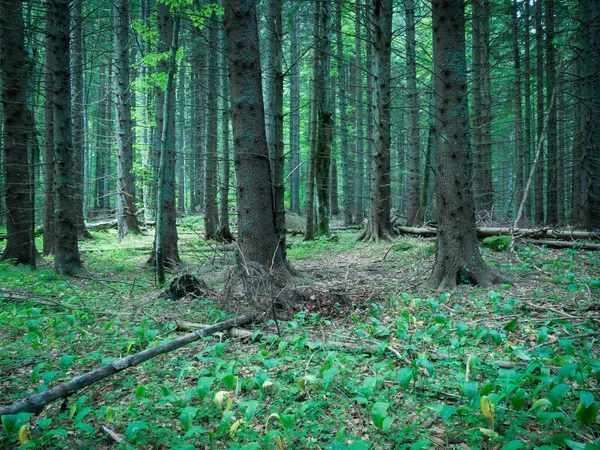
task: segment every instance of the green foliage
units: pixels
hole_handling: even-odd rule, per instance
[[[502,252],[507,251],[510,247],[512,240],[512,236],[492,236],[484,239],[482,243],[483,246],[490,249],[495,251]]]

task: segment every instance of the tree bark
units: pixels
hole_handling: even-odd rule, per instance
[[[133,162],[134,156],[131,111],[132,92],[130,86],[129,48],[131,43],[129,34],[130,20],[129,0],[117,0],[114,5],[113,12],[115,33],[114,38],[116,128],[117,164],[117,199],[116,203],[118,228],[118,240],[122,239],[130,232],[140,234],[135,205],[135,186],[133,176]]]
[[[219,219],[222,237],[231,236],[229,221],[229,204],[230,170],[230,101],[229,75],[226,51],[226,32],[223,30],[221,38],[221,56],[220,61],[222,73],[221,80],[221,100],[222,104],[221,133],[221,177],[220,196]]]
[[[31,136],[26,106],[26,95],[27,85],[23,11],[23,2],[19,0],[11,0],[0,3],[0,24],[2,31],[1,47],[2,75],[2,84],[4,164],[4,194],[8,214],[7,221],[7,244],[1,259],[14,259],[16,264],[27,264],[35,267],[35,244],[31,238],[31,232],[33,225],[32,210],[33,206],[31,194],[32,190],[30,162],[28,148],[28,140]]]
[[[372,107],[373,159],[371,171],[370,204],[369,218],[364,234],[358,239],[377,242],[382,239],[389,240],[395,236],[395,232],[391,224],[390,214],[391,204],[390,171],[391,125],[390,119],[391,103],[391,66],[392,20],[392,0],[375,0],[372,7],[370,21],[372,28],[370,35],[373,40],[373,80]]]
[[[74,195],[74,149],[72,143],[71,118],[70,66],[69,31],[70,27],[69,16],[69,0],[50,0],[52,6],[51,11],[53,22],[53,86],[54,110],[53,108],[55,173],[54,173],[56,245],[55,268],[57,272],[64,274],[72,274],[82,267],[78,246],[78,233]]]
[[[290,54],[292,67],[291,68],[290,93],[290,189],[290,213],[300,214],[300,175],[301,171],[300,162],[300,69],[298,44],[299,34],[299,18],[297,12],[295,12],[289,16],[290,30]]]
[[[204,181],[204,237],[208,240],[214,238],[218,227],[217,186],[217,151],[218,143],[217,139],[218,123],[217,99],[219,78],[218,75],[218,57],[217,53],[218,31],[216,21],[214,17],[204,23],[208,28],[208,75],[207,79],[208,83],[207,102],[207,127]]]
[[[194,28],[193,35],[194,46],[192,52],[193,68],[192,72],[193,76],[192,81],[193,102],[192,119],[193,147],[193,169],[191,179],[191,195],[190,210],[203,212],[204,200],[204,183],[205,161],[207,114],[207,54],[206,49],[207,45],[202,33],[198,28]]]
[[[521,203],[523,198],[524,181],[523,162],[524,164],[522,134],[522,109],[521,86],[521,69],[520,62],[521,58],[519,46],[519,25],[517,9],[517,0],[514,0],[511,10],[513,41],[514,72],[515,88],[514,104],[515,116],[515,177],[514,194],[515,204],[517,209]],[[530,81],[526,80],[527,84]]]
[[[276,231],[270,168],[266,138],[258,38],[258,30],[255,7],[255,2],[251,0],[232,0],[225,3],[225,26],[227,34],[227,51],[229,66],[235,165],[237,185],[238,219],[238,239],[239,243],[238,264],[242,270],[251,262],[257,263],[268,270],[287,264],[284,251],[279,244],[279,238]]]
[[[548,111],[549,117],[547,132],[547,175],[546,222],[547,225],[554,225],[558,224],[558,175],[557,171],[558,167],[557,154],[557,108],[555,107]],[[555,50],[553,42],[554,38],[554,0],[545,0],[546,10],[545,18],[546,38],[545,46],[546,50],[546,104],[549,105],[557,87],[555,60]]]
[[[54,146],[53,123],[53,74],[52,41],[51,34],[53,23],[51,15],[51,4],[47,0],[44,5],[46,12],[45,24],[44,91],[44,191],[44,223],[43,254],[46,256],[55,254],[55,249],[56,241],[54,219]]]
[[[544,39],[542,21],[542,4],[543,0],[535,0],[536,10],[535,14],[536,30],[536,67],[537,109],[537,137],[538,147],[543,138],[544,118],[544,57],[543,53]],[[539,162],[536,167],[535,190],[535,222],[538,224],[544,223],[544,159],[544,147],[542,143]]]
[[[464,33],[465,29],[464,0],[433,0],[432,5],[434,54],[435,60],[435,88],[437,152],[435,188],[436,192],[438,228],[436,258],[432,273],[425,286],[440,289],[454,289],[459,282],[467,282],[485,286],[504,281],[503,277],[493,268],[486,265],[479,251],[476,230],[473,197],[470,189],[471,171],[469,144],[469,115],[467,99],[467,74]]]
[[[355,37],[354,70],[352,75],[351,84],[355,87],[354,98],[354,108],[356,112],[355,116],[356,120],[355,126],[356,132],[356,157],[354,219],[355,224],[362,225],[364,218],[364,138],[363,127],[364,123],[363,76],[361,68],[363,63],[362,52],[362,42],[363,38],[361,18],[362,18],[362,4],[360,0],[356,0],[355,5]]]

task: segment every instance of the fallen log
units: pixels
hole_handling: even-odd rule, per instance
[[[537,229],[521,229],[499,228],[477,228],[478,238],[482,239],[487,237],[498,236],[514,236],[515,238],[546,239],[565,241],[588,240],[595,241],[600,240],[600,234],[596,232],[575,231],[567,230]],[[428,237],[436,236],[437,232],[436,228],[430,227],[396,227],[401,234],[409,234]]]
[[[600,250],[600,244],[587,242],[575,241],[545,240],[547,239],[524,239],[524,242],[535,245],[544,245],[548,247],[557,248],[572,248],[586,250]]]
[[[139,353],[122,358],[71,380],[49,389],[41,393],[32,395],[15,403],[0,408],[0,415],[15,414],[23,412],[40,413],[46,405],[58,399],[67,397],[75,392],[96,382],[129,368],[140,364],[162,354],[169,352],[213,334],[234,327],[250,323],[256,319],[256,315],[245,315],[224,321],[145,350]]]

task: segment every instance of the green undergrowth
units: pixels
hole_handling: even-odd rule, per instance
[[[599,255],[593,252],[548,250],[531,246],[517,249],[518,258],[483,249],[484,258],[514,278],[514,284],[490,289],[463,287],[452,293],[427,292],[390,279],[386,294],[356,293],[352,305],[334,317],[300,311],[290,321],[279,321],[280,338],[272,321],[250,327],[251,335],[244,339],[213,336],[108,378],[49,406],[39,415],[3,416],[0,448],[19,448],[19,430],[26,448],[267,449],[595,449],[599,446],[600,358],[598,353]],[[210,324],[232,317],[209,297],[176,301],[159,298],[152,271],[143,264],[148,255],[134,248],[151,245],[151,236],[136,237],[115,247],[114,233],[94,233],[96,239],[82,243],[82,249],[105,249],[83,253],[88,272],[75,279],[55,275],[48,266],[33,270],[0,263],[0,402],[3,406],[126,356],[180,336],[175,321],[184,320]],[[409,245],[356,243],[357,233],[342,232],[334,239],[311,242],[289,239],[288,257],[300,270],[304,263],[326,267],[336,261],[364,259],[366,267],[381,265],[387,251],[385,262],[402,271],[411,264],[431,265],[430,243],[413,239]],[[209,265],[201,259],[187,268],[190,272]],[[113,431],[126,443],[117,443],[102,427]]]

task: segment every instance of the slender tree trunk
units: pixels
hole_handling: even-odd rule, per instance
[[[515,181],[514,192],[515,204],[517,208],[522,203],[524,184],[523,173],[523,166],[524,160],[523,156],[522,127],[522,110],[521,87],[521,72],[520,61],[521,59],[519,45],[519,24],[517,10],[517,0],[514,0],[512,7],[513,54],[514,58],[515,84],[514,109],[515,107]]]
[[[407,226],[411,227],[417,224],[421,224],[423,220],[423,212],[420,206],[420,165],[419,130],[418,98],[416,68],[415,12],[415,4],[414,0],[407,0],[405,3],[406,25],[406,44],[407,74],[406,78],[407,86],[408,128],[408,149],[410,156],[410,164],[408,169],[410,174],[409,189],[410,190],[407,217]]]
[[[117,164],[117,194],[116,207],[118,230],[118,240],[122,239],[130,232],[138,234],[140,231],[137,219],[135,201],[135,186],[133,176],[133,161],[134,157],[131,109],[132,92],[130,86],[129,51],[130,41],[129,30],[130,26],[129,15],[129,0],[117,0],[114,5],[113,12],[115,33],[114,40],[116,128]]]
[[[543,53],[544,41],[542,22],[542,4],[543,0],[536,0],[536,68],[537,96],[537,142],[542,141],[542,137],[544,122],[544,57]],[[544,223],[544,170],[545,162],[543,146],[542,147],[539,162],[536,167],[535,190],[535,221],[538,225]]]
[[[298,15],[296,11],[294,14],[289,16],[290,30],[290,58],[292,66],[291,69],[290,92],[290,213],[300,214],[300,176],[301,172],[300,161],[300,68],[298,43],[299,33]]]
[[[83,207],[83,165],[85,136],[84,123],[85,108],[84,99],[84,64],[83,59],[82,6],[83,0],[73,0],[71,10],[71,37],[70,41],[71,51],[71,70],[72,120],[72,134],[74,177],[74,198],[78,235],[80,239],[93,238],[85,226]]]
[[[319,16],[319,32],[315,55],[315,63],[317,92],[316,96],[317,108],[317,131],[315,161],[315,172],[316,190],[318,202],[317,215],[317,236],[329,235],[329,179],[331,159],[332,125],[332,114],[330,92],[330,53],[331,47],[329,38],[331,22],[330,4],[328,0],[316,0],[316,12]]]
[[[199,29],[195,28],[194,33],[193,66],[194,65],[195,82],[193,88],[195,93],[194,98],[193,123],[192,127],[194,135],[194,179],[191,204],[189,208],[193,211],[199,210],[203,213],[204,200],[205,155],[207,134],[207,77],[207,45],[202,33]]]
[[[363,81],[363,77],[362,72],[358,68],[362,67],[363,62],[362,53],[362,41],[363,37],[361,20],[362,14],[360,0],[356,0],[355,5],[355,50],[354,69],[355,77],[351,81],[355,89],[354,102],[354,107],[356,111],[356,122],[355,126],[356,132],[356,155],[355,188],[355,201],[354,220],[356,224],[361,225],[364,219],[364,136],[363,132],[364,118]]]
[[[53,112],[55,173],[54,173],[56,245],[55,268],[57,272],[70,275],[82,267],[78,246],[78,233],[73,188],[75,179],[74,150],[72,142],[71,119],[71,96],[69,79],[70,75],[69,22],[69,0],[51,0],[51,13],[53,20],[52,34],[53,64],[54,107]]]
[[[524,23],[524,38],[523,40],[525,49],[524,54],[524,88],[525,116],[524,147],[523,151],[524,155],[524,173],[527,174],[531,171],[532,137],[532,110],[531,87],[531,67],[530,44],[530,2],[525,2]],[[530,221],[533,217],[533,201],[534,197],[530,195],[530,199],[525,206],[525,217]]]
[[[208,72],[207,115],[206,158],[204,185],[204,231],[205,239],[214,239],[218,226],[217,185],[217,158],[218,142],[217,138],[218,126],[217,96],[218,92],[218,57],[217,52],[218,32],[216,20],[214,18],[206,22],[208,26],[208,41],[209,45],[208,58]]]
[[[44,225],[43,254],[46,256],[55,254],[55,241],[56,243],[54,220],[54,138],[53,131],[54,127],[53,122],[53,74],[52,41],[51,34],[53,23],[51,12],[51,4],[47,0],[44,5],[46,10],[45,27],[44,90],[44,199]]]
[[[551,225],[558,225],[558,175],[557,170],[558,166],[557,157],[557,108],[553,107],[549,112],[547,144],[547,179],[546,218],[546,224]],[[546,72],[546,104],[550,105],[550,100],[557,86],[556,77],[554,39],[554,0],[545,0],[546,8]]]
[[[372,27],[371,36],[373,40],[373,92],[371,101],[373,105],[373,159],[370,192],[370,209],[369,220],[364,233],[359,239],[370,240],[377,242],[382,239],[392,239],[396,234],[391,224],[390,213],[391,190],[390,183],[391,117],[391,53],[392,31],[392,0],[375,0],[371,13],[370,22]]]
[[[179,72],[177,94],[177,123],[176,127],[177,133],[176,145],[177,151],[176,171],[177,187],[177,209],[178,213],[183,214],[187,214],[186,203],[186,190],[187,186],[185,174],[185,166],[187,159],[187,131],[186,122],[187,110],[186,105],[187,83],[186,71],[183,67]]]
[[[229,202],[230,168],[230,105],[229,100],[230,96],[228,64],[226,52],[227,40],[225,30],[223,30],[221,42],[221,55],[220,62],[222,71],[221,82],[221,100],[222,104],[221,137],[221,173],[220,202],[219,219],[221,230],[221,235],[224,240],[231,241],[232,237],[229,225]]]
[[[26,91],[27,85],[23,12],[23,2],[19,0],[7,0],[0,4],[0,26],[2,31],[1,52],[4,161],[4,193],[8,215],[7,220],[7,244],[1,259],[14,259],[15,263],[35,266],[35,244],[31,238],[32,220],[32,198],[31,169],[27,143],[30,133],[26,105]]]
[[[227,33],[227,52],[229,64],[235,165],[237,185],[239,254],[238,261],[241,271],[246,272],[250,269],[250,262],[258,263],[269,271],[273,267],[287,266],[284,250],[280,246],[275,226],[275,217],[271,184],[271,176],[266,137],[258,39],[258,29],[254,0],[232,0],[225,3],[225,25]]]
[[[486,265],[479,252],[475,220],[473,196],[470,187],[471,173],[469,137],[469,115],[467,97],[467,72],[464,30],[464,0],[432,0],[433,35],[435,66],[435,92],[437,144],[436,187],[438,229],[436,259],[432,273],[425,285],[442,290],[453,289],[459,281],[482,285],[490,285],[504,280],[494,269]]]

